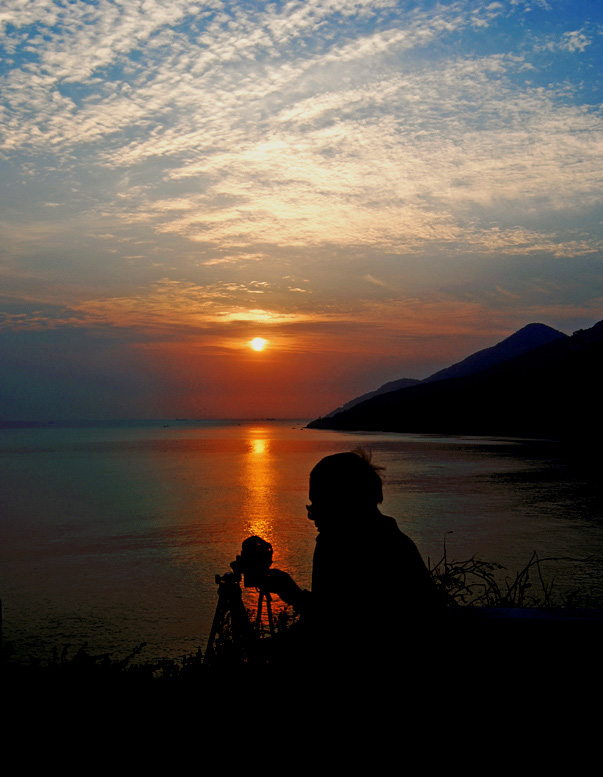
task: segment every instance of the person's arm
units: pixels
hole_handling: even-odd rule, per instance
[[[302,613],[306,611],[310,604],[311,596],[311,592],[300,588],[288,573],[278,569],[269,569],[263,586],[268,592],[277,594],[281,599],[294,608],[297,612]]]

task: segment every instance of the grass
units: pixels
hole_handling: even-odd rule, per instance
[[[497,563],[483,561],[474,557],[462,562],[449,561],[445,543],[444,552],[439,562],[430,569],[436,587],[456,605],[493,608],[536,608],[541,609],[574,608],[587,605],[586,595],[578,588],[568,591],[557,590],[555,578],[547,580],[542,567],[551,562],[585,563],[590,559],[576,559],[569,557],[549,557],[541,559],[535,550],[526,565],[512,577],[500,574],[506,572],[505,567]]]

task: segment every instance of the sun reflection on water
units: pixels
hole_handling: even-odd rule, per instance
[[[243,464],[242,480],[245,492],[243,502],[244,532],[245,536],[256,535],[271,543],[275,551],[275,559],[278,559],[284,548],[283,538],[279,536],[277,521],[278,505],[278,471],[274,441],[269,431],[260,427],[253,427],[249,432]],[[258,601],[258,590],[243,588],[243,601],[252,618],[256,618]],[[278,597],[274,597],[272,603],[273,614],[276,618],[286,605]]]
[[[257,535],[272,543],[274,536],[274,523],[276,500],[276,490],[275,486],[276,474],[271,450],[272,442],[265,430],[261,428],[251,428],[244,459],[243,474],[243,480],[246,491],[244,501],[245,528],[247,535]]]

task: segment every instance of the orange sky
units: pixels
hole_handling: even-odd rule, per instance
[[[7,1],[0,24],[0,49],[3,53],[0,152],[0,420],[155,417],[316,417],[388,381],[404,377],[421,378],[498,341],[530,322],[542,322],[568,333],[603,319],[603,166],[602,9],[588,1],[414,3],[365,0],[300,0],[250,3],[147,0],[144,4],[29,2]],[[264,352],[252,352],[247,343],[257,336],[269,341]]]

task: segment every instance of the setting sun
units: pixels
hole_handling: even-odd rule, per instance
[[[257,351],[262,351],[265,347],[267,343],[266,339],[260,338],[256,338],[252,340],[250,344],[253,349]]]

